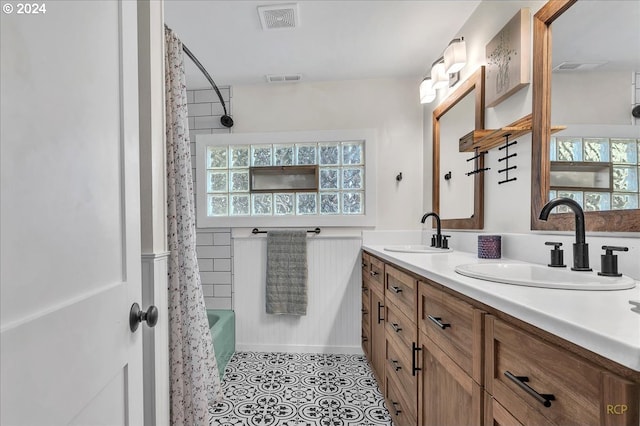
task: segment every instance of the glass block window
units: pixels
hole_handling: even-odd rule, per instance
[[[611,183],[609,188],[584,187],[576,188],[552,186],[549,197],[567,197],[576,200],[585,211],[592,211],[638,209],[640,196],[640,139],[629,138],[585,137],[551,137],[550,144],[550,160],[556,164],[564,163],[575,163],[566,167],[575,167],[576,171],[588,163],[602,163],[610,171]],[[561,205],[556,212],[564,212],[565,208]]]
[[[266,217],[306,216],[365,215],[365,141],[349,140],[347,141],[334,141],[290,143],[232,145],[222,146],[209,144],[206,148],[206,184],[207,206],[206,213],[208,217]],[[317,166],[317,192],[309,192],[309,188],[296,190],[294,186],[272,191],[263,189],[251,191],[252,172],[263,167],[288,167],[294,168],[298,166]],[[285,172],[283,179],[287,179]]]

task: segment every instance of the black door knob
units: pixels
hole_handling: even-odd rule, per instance
[[[142,321],[146,321],[149,327],[153,327],[157,324],[158,318],[158,310],[154,305],[150,305],[146,312],[141,310],[138,303],[134,303],[131,307],[129,319],[129,323],[131,331],[135,332]]]

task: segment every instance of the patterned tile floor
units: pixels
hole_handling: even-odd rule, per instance
[[[233,426],[242,425],[261,426],[273,425],[284,426],[389,426],[393,425],[372,372],[364,356],[356,355],[268,353],[248,352],[237,352],[227,366],[223,385],[224,401],[217,406],[210,408],[210,426]]]

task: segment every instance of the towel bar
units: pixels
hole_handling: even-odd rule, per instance
[[[310,230],[305,231],[308,233],[320,234],[321,230],[319,227],[314,228],[316,229]],[[253,228],[252,233],[253,234],[264,234],[268,232],[269,231],[261,231],[257,228]]]

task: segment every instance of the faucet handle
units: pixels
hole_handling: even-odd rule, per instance
[[[431,245],[429,246],[433,247],[436,247],[436,235],[434,234],[432,234],[431,239]]]
[[[629,251],[628,247],[610,246],[604,245],[601,249],[605,250],[605,254],[601,256],[601,272],[598,272],[598,275],[603,276],[618,277],[623,275],[618,272],[617,255],[613,255],[613,251]]]
[[[448,242],[448,238],[450,238],[450,235],[442,235],[442,241],[441,248],[444,249],[449,249]]]
[[[612,246],[607,246],[606,245],[602,246],[602,249],[605,250],[607,255],[613,255],[612,252],[613,251],[625,251],[625,252],[629,250],[628,247]]]
[[[560,248],[563,244],[560,242],[545,242],[545,245],[551,245],[555,247],[550,251],[550,260],[552,262],[547,265],[550,267],[567,267],[564,263],[563,256],[563,252]]]

